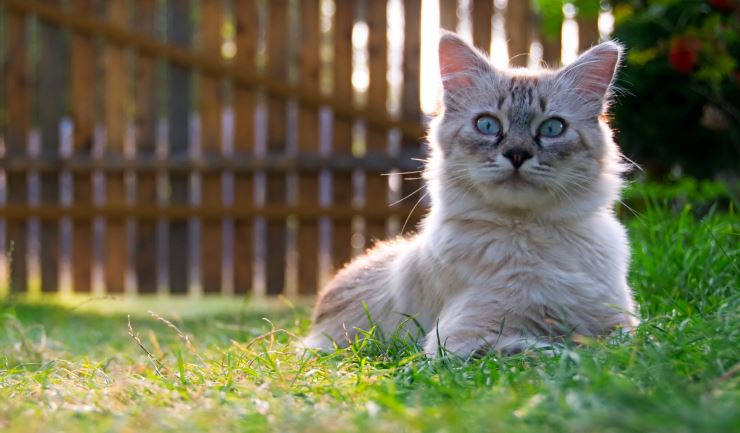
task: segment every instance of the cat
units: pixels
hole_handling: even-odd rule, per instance
[[[302,341],[306,347],[327,350],[348,345],[358,334],[357,330],[374,326],[385,335],[400,331],[411,336],[420,334],[424,350],[430,357],[449,352],[464,357],[493,351],[512,353],[535,348],[546,351],[573,335],[600,336],[638,325],[638,312],[626,279],[630,251],[625,229],[614,216],[613,205],[620,193],[625,166],[604,117],[612,97],[614,77],[624,49],[611,40],[589,49],[573,63],[559,70],[495,69],[486,56],[452,33],[443,33],[438,44],[443,93],[443,108],[431,123],[429,133],[430,154],[424,173],[432,204],[417,234],[381,243],[343,268],[317,297],[310,334]]]

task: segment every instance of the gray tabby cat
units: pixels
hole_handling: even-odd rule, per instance
[[[487,58],[454,34],[445,33],[439,41],[439,58],[444,91],[444,110],[432,121],[429,136],[431,155],[424,172],[433,203],[417,235],[384,242],[347,265],[320,294],[315,308],[313,328],[303,344],[325,350],[349,344],[359,329],[369,328],[368,314],[386,336],[404,325],[411,334],[423,327],[425,352],[434,356],[444,350],[463,356],[494,350],[510,353],[533,347],[545,347],[574,334],[597,336],[638,325],[636,309],[626,278],[630,253],[625,230],[614,216],[612,207],[622,188],[620,155],[604,116],[622,49],[616,42],[605,42],[587,51],[572,64],[557,71],[495,70]]]

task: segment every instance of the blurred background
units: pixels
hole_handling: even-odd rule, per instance
[[[0,249],[0,296],[16,293],[38,298],[42,293],[236,295],[313,295],[333,271],[376,241],[413,229],[428,205],[419,173],[426,152],[423,138],[426,124],[437,108],[440,89],[435,48],[440,27],[455,31],[490,54],[496,66],[556,67],[573,61],[578,53],[603,39],[616,38],[628,46],[611,120],[624,154],[639,165],[618,212],[638,213],[646,192],[675,199],[729,203],[737,188],[740,163],[740,8],[733,0],[109,0],[0,0]]]

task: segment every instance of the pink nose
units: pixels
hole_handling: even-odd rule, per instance
[[[526,150],[519,148],[512,148],[503,153],[503,156],[509,159],[513,165],[516,170],[528,159],[532,158],[534,156]]]

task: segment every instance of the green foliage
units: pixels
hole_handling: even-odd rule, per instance
[[[567,3],[572,4],[576,9],[578,17],[590,18],[598,16],[601,9],[601,2],[597,0],[534,0],[533,4],[539,20],[539,29],[542,36],[549,40],[559,39],[561,35],[562,25],[564,21],[563,6]]]
[[[561,34],[561,30],[564,19],[562,8],[565,2],[564,0],[534,0],[534,6],[539,19],[539,29],[543,37],[552,40],[559,38]]]
[[[120,303],[119,312],[96,313],[96,300],[80,308],[10,301],[0,305],[0,426],[7,433],[35,431],[115,432],[278,431],[340,432],[470,432],[474,431],[551,432],[612,432],[699,433],[736,431],[740,421],[740,312],[739,223],[736,200],[720,206],[730,192],[717,183],[687,181],[669,185],[632,185],[625,198],[643,204],[637,215],[626,214],[633,252],[630,280],[640,304],[643,322],[634,335],[616,335],[612,338],[580,340],[550,357],[533,352],[507,357],[492,354],[479,359],[427,358],[413,341],[398,333],[381,337],[375,328],[363,333],[348,349],[326,354],[305,354],[294,345],[308,329],[308,307],[265,309],[224,299],[221,307],[204,301],[194,305],[148,301],[146,307]],[[165,319],[155,314],[134,313],[149,308],[169,311]]]
[[[626,44],[628,52],[618,83],[623,89],[613,110],[619,142],[625,154],[649,168],[648,172],[654,176],[664,175],[675,167],[680,167],[684,173],[707,178],[723,171],[737,172],[740,153],[740,19],[739,5],[731,0],[614,0],[613,4],[615,20],[614,38]]]

